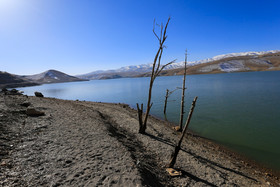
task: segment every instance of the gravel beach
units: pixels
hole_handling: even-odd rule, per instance
[[[280,186],[279,176],[244,159],[240,156],[209,140],[200,137],[190,132],[183,142],[175,167],[183,175],[176,177],[171,177],[165,170],[175,145],[181,134],[173,130],[172,124],[155,118],[151,116],[148,120],[147,135],[138,134],[138,122],[137,111],[124,104],[100,103],[81,101],[61,100],[53,98],[33,97],[22,95],[7,95],[0,93],[0,186],[138,186]],[[27,109],[33,109],[44,113],[44,115],[32,116],[26,114]]]

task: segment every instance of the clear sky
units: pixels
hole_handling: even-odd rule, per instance
[[[151,63],[156,52],[158,43],[152,32],[154,18],[159,23],[165,23],[170,15],[171,19],[167,33],[168,37],[166,41],[167,48],[164,52],[163,62],[168,62],[174,59],[178,62],[183,61],[185,48],[189,49],[189,61],[200,60],[222,54],[237,52],[280,50],[280,0],[137,0],[12,0],[0,0],[0,71],[5,71],[16,74],[25,75],[40,73],[49,69],[55,69],[73,75],[86,73],[97,70],[113,69],[125,66]]]

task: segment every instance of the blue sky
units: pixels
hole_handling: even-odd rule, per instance
[[[97,70],[113,69],[125,66],[151,63],[158,47],[158,43],[152,32],[154,18],[159,23],[165,23],[170,15],[171,19],[167,33],[166,47],[162,61],[166,63],[176,58],[178,62],[183,61],[185,48],[189,49],[189,61],[200,60],[222,54],[237,52],[280,50],[280,0],[274,0],[170,0],[142,0],[138,1],[132,0],[0,0],[0,71],[5,71],[16,74],[25,75],[39,73],[51,69],[55,69],[73,75],[86,73]]]

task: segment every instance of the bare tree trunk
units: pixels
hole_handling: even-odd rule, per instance
[[[165,120],[167,121],[166,112],[168,100],[169,96],[174,92],[180,88],[177,88],[171,91],[167,89],[166,92],[165,100],[164,111]]]
[[[179,130],[177,131],[182,131],[183,127],[183,122],[184,112],[185,114],[184,110],[184,106],[185,90],[186,89],[185,86],[186,75],[187,65],[187,50],[185,54],[184,71],[184,75],[183,80],[182,91],[181,106],[180,118],[179,125]]]
[[[148,100],[147,105],[147,109],[145,115],[143,124],[141,132],[139,129],[139,132],[143,134],[144,134],[147,126],[147,122],[150,110],[152,106],[151,101],[152,94],[152,90],[153,84],[155,77],[152,79],[152,76],[151,78],[149,90]]]
[[[179,152],[181,148],[182,141],[184,137],[184,135],[185,135],[189,124],[195,107],[196,102],[198,97],[195,97],[192,103],[192,105],[189,113],[188,118],[185,125],[184,129],[181,135],[181,137],[178,143],[175,147],[175,150],[171,157],[172,157],[168,166],[169,168],[173,168],[176,162],[177,157]]]
[[[166,115],[166,113],[167,101],[169,94],[169,90],[167,88],[166,93],[165,99],[164,110],[164,115]]]
[[[163,27],[162,23],[160,27],[161,29],[160,36],[157,35],[155,31],[155,28],[153,28],[153,32],[159,42],[159,48],[156,54],[154,59],[151,77],[150,82],[148,97],[147,105],[147,109],[145,114],[144,121],[142,121],[143,117],[142,119],[143,115],[142,112],[139,112],[139,105],[138,107],[139,123],[140,127],[139,129],[139,133],[144,134],[145,134],[146,129],[147,125],[147,122],[150,110],[152,106],[151,100],[152,94],[152,89],[154,81],[156,78],[165,67],[173,63],[175,61],[172,61],[162,66],[161,65],[161,59],[164,47],[164,43],[167,37],[166,35],[166,31],[168,26],[169,20],[170,22],[170,17],[169,17],[164,29],[163,31]],[[141,113],[141,117],[140,115]]]
[[[137,107],[139,122],[139,132],[142,127],[143,121],[142,123],[143,109],[143,103],[141,104],[141,108],[139,108],[139,104],[137,102]]]

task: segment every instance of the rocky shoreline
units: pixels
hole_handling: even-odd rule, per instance
[[[184,141],[175,166],[183,174],[178,177],[171,177],[166,171],[166,166],[180,134],[172,129],[172,125],[166,122],[150,116],[148,123],[147,135],[137,134],[138,127],[137,112],[124,104],[96,103],[92,102],[61,100],[52,98],[36,97],[30,97],[19,94],[6,94],[0,93],[0,186],[7,186],[276,186],[280,185],[279,176],[247,160],[215,143],[190,133]],[[28,107],[45,114],[37,116],[31,116],[26,113]],[[30,102],[30,106],[22,104]]]

